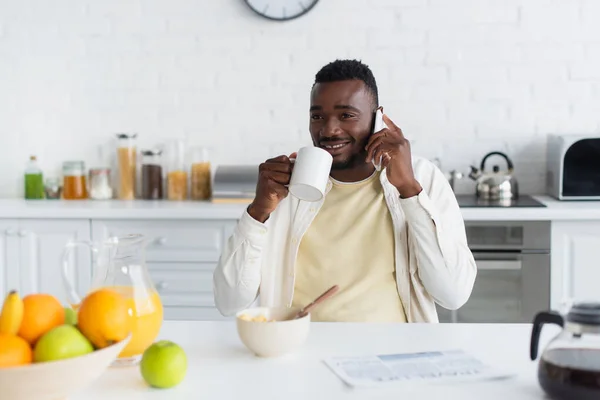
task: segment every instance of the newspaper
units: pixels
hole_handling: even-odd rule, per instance
[[[447,351],[438,351],[351,357],[334,357],[323,360],[340,379],[350,386],[355,387],[369,387],[386,386],[396,384],[412,384],[453,383],[508,378],[513,374],[493,368],[461,350],[451,350]]]

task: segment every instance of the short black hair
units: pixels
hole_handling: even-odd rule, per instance
[[[338,59],[329,63],[320,69],[315,76],[315,81],[313,85],[320,83],[332,82],[357,79],[363,81],[366,86],[371,92],[376,107],[379,105],[378,90],[375,78],[370,68],[365,64],[358,60],[351,60],[349,59],[343,60]]]

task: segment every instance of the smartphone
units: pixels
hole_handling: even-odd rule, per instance
[[[383,120],[383,115],[382,108],[380,107],[376,110],[375,114],[372,134],[376,133],[383,129],[387,127]],[[375,167],[377,171],[381,171],[381,157],[382,159],[381,155],[379,159],[377,162],[373,159],[371,161]]]

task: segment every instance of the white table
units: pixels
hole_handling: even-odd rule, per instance
[[[188,356],[189,366],[186,378],[178,387],[166,390],[149,389],[144,383],[137,367],[109,369],[96,383],[72,399],[76,400],[121,399],[261,399],[310,399],[403,399],[411,398],[423,400],[435,399],[520,400],[545,398],[537,383],[536,374],[537,363],[529,360],[530,325],[508,324],[504,325],[470,324],[396,324],[312,323],[309,340],[301,351],[276,359],[262,359],[254,356],[239,342],[234,322],[178,322],[165,322],[160,337],[174,341],[184,347]],[[414,389],[353,389],[343,384],[322,361],[323,357],[448,349],[461,348],[484,360],[499,366],[508,366],[518,375],[508,380]],[[559,331],[558,327],[546,326],[543,331],[540,349]]]

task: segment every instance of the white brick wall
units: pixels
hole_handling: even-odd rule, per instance
[[[171,138],[184,138],[189,145],[203,144],[211,148],[215,163],[254,163],[308,143],[308,94],[316,70],[337,57],[358,57],[370,65],[375,72],[386,111],[412,140],[415,152],[432,158],[439,157],[445,170],[456,168],[466,171],[488,151],[504,150],[514,159],[523,192],[543,192],[545,134],[553,132],[597,132],[600,128],[600,2],[593,0],[359,0],[323,0],[310,13],[296,21],[276,23],[258,18],[239,0],[106,0],[0,1],[0,196],[21,196],[22,169],[29,154],[37,154],[47,175],[58,175],[63,159],[84,159],[89,167],[102,163],[99,148],[110,148],[115,131],[137,131],[141,147],[153,146]],[[462,182],[459,191],[472,191],[472,182]]]

